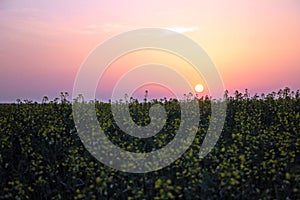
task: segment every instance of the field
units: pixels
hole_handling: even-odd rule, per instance
[[[195,139],[189,149],[177,160],[169,166],[160,170],[143,174],[137,174],[121,172],[110,168],[99,162],[86,150],[77,133],[73,120],[71,103],[62,95],[61,99],[40,103],[35,103],[28,101],[21,101],[11,104],[0,104],[0,199],[181,199],[300,199],[300,93],[285,89],[265,95],[249,97],[248,93],[244,94],[237,92],[231,97],[227,96],[227,115],[222,134],[213,150],[203,159],[199,158],[198,154],[210,120],[210,107],[212,100],[205,98],[198,99],[200,114],[198,131]],[[149,123],[148,111],[151,105],[158,103],[165,107],[168,118],[167,122],[161,132],[149,139],[138,139],[125,134],[116,126],[111,112],[109,103],[96,102],[96,112],[100,125],[105,131],[108,138],[115,144],[128,151],[137,152],[146,152],[165,146],[173,137],[180,123],[180,108],[177,100],[157,100],[139,102],[133,99],[128,102],[133,120],[138,124],[145,125]]]

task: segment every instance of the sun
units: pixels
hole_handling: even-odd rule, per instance
[[[195,91],[201,93],[199,92],[203,92],[204,88],[205,87],[201,84],[197,84],[195,87]]]

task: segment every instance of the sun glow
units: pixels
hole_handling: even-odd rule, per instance
[[[195,87],[195,91],[201,93],[199,92],[203,92],[204,88],[205,87],[201,84],[197,84]]]

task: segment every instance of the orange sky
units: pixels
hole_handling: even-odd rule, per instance
[[[45,94],[52,98],[57,97],[60,91],[67,91],[71,93],[76,74],[83,61],[96,46],[107,39],[117,34],[134,29],[148,27],[168,28],[186,35],[204,48],[219,70],[226,88],[232,93],[237,89],[242,91],[247,87],[251,94],[274,91],[287,86],[295,90],[300,88],[299,74],[300,70],[300,1],[293,0],[240,1],[236,0],[222,1],[170,1],[134,1],[73,1],[4,0],[0,2],[0,88],[1,93],[0,102],[11,102],[19,98],[26,98],[40,101]],[[124,58],[122,65],[139,64],[152,61],[159,62],[170,65],[182,64],[167,56],[159,55],[145,57],[148,53],[144,52]],[[99,90],[99,98],[109,98],[103,90]],[[115,76],[120,72],[116,64],[111,72]],[[196,83],[195,78],[190,78],[192,84]],[[193,72],[188,72],[187,76],[193,76]]]

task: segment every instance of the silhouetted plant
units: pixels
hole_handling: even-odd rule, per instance
[[[198,131],[193,143],[187,151],[177,160],[166,168],[145,174],[133,174],[120,172],[110,168],[96,160],[86,149],[78,136],[72,116],[72,107],[71,102],[66,101],[67,93],[62,93],[60,97],[48,102],[44,99],[43,104],[34,104],[29,100],[17,100],[17,104],[0,104],[0,199],[178,199],[299,199],[300,187],[300,157],[298,156],[300,149],[300,99],[299,90],[293,93],[290,89],[286,88],[278,92],[273,92],[262,97],[256,94],[252,97],[248,94],[243,94],[237,91],[231,96],[226,91],[227,101],[227,115],[222,134],[213,150],[203,159],[199,159],[198,154],[200,149],[211,119],[211,100],[209,96],[198,98],[200,115]],[[144,125],[150,122],[148,114],[150,106],[157,103],[165,107],[168,118],[166,123],[162,130],[151,138],[143,139],[132,137],[121,131],[115,122],[111,110],[111,104],[97,101],[84,101],[83,95],[79,95],[72,103],[95,103],[95,112],[100,125],[112,143],[127,151],[136,152],[147,152],[162,148],[172,141],[180,125],[185,119],[181,117],[179,102],[187,99],[182,100],[161,98],[145,102],[130,97],[129,107],[131,116],[136,123]],[[83,113],[82,120],[87,118],[89,113]]]

